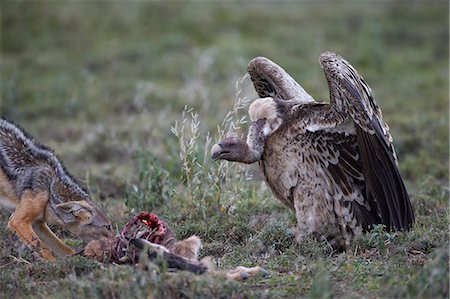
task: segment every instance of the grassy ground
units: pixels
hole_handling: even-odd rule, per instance
[[[448,155],[448,3],[364,2],[314,3],[154,2],[60,2],[2,1],[1,5],[1,115],[17,122],[41,142],[54,148],[71,172],[88,186],[94,197],[109,213],[117,229],[139,211],[145,209],[157,214],[172,226],[180,238],[196,234],[204,241],[202,256],[212,256],[221,270],[240,265],[261,265],[271,272],[270,278],[253,278],[243,283],[227,281],[216,277],[167,272],[153,267],[143,272],[129,266],[103,265],[80,257],[63,259],[51,264],[38,261],[6,231],[7,213],[0,213],[0,297],[72,298],[193,297],[217,298],[222,297],[328,297],[397,297],[448,298]],[[207,154],[212,143],[231,130],[245,134],[245,105],[256,96],[248,79],[241,80],[249,60],[258,55],[266,56],[283,66],[317,99],[328,99],[328,90],[317,60],[324,50],[337,51],[352,63],[371,86],[394,136],[400,164],[417,216],[417,223],[411,232],[400,234],[387,233],[380,227],[356,240],[349,255],[333,253],[326,245],[307,239],[299,245],[294,240],[295,217],[271,195],[256,168],[212,162]],[[81,246],[75,238],[57,230],[73,246]]]

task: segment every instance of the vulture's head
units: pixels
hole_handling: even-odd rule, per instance
[[[216,160],[220,160],[235,161],[242,162],[243,157],[247,156],[248,149],[248,145],[241,139],[237,137],[228,137],[213,145],[211,149],[211,153],[212,159]]]
[[[248,133],[246,142],[237,137],[229,137],[224,139],[213,146],[211,150],[212,159],[217,160],[224,160],[248,163],[253,163],[261,159],[267,138],[277,131],[282,124],[282,120],[277,111],[277,104],[271,97],[256,99],[250,106],[249,111],[251,122]]]

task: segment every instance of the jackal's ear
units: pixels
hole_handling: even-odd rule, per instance
[[[88,224],[92,222],[93,218],[92,210],[89,204],[83,201],[71,201],[69,202],[61,203],[56,205],[55,207],[62,215],[64,222],[68,223],[69,222],[79,221]]]

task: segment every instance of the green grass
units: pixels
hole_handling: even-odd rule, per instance
[[[1,92],[0,115],[14,120],[44,144],[53,147],[71,172],[88,186],[94,197],[107,210],[117,230],[139,211],[146,209],[158,215],[173,227],[180,239],[196,233],[204,242],[202,256],[212,256],[220,269],[245,266],[261,265],[271,273],[269,278],[253,278],[241,284],[213,276],[166,272],[153,266],[144,271],[128,266],[104,265],[79,257],[63,259],[51,264],[40,262],[6,231],[7,212],[0,213],[0,297],[73,298],[195,297],[214,298],[252,297],[369,298],[391,297],[448,298],[448,197],[449,129],[448,110],[448,3],[362,2],[319,3],[305,2],[213,2],[146,2],[2,1],[1,6]],[[370,85],[391,129],[400,162],[400,170],[406,182],[418,221],[410,232],[401,234],[389,233],[378,227],[354,241],[351,254],[335,254],[326,244],[307,238],[300,243],[295,242],[295,217],[274,198],[263,182],[257,167],[215,163],[208,156],[210,146],[228,132],[246,133],[247,122],[238,120],[245,115],[248,102],[256,97],[249,78],[242,80],[248,61],[258,55],[266,56],[280,64],[317,99],[328,100],[328,89],[317,59],[326,50],[338,52],[354,65]],[[71,246],[78,247],[82,244],[74,237],[55,229]]]

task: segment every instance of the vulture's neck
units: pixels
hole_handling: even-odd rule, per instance
[[[243,160],[242,162],[250,164],[255,162],[261,160],[264,151],[267,138],[264,134],[260,134],[264,124],[264,121],[259,120],[250,126],[248,131],[247,140],[244,146],[244,155],[242,155]]]
[[[245,143],[243,147],[242,155],[239,157],[239,161],[236,161],[248,164],[250,164],[256,162],[260,160],[264,151],[264,147],[262,144],[262,146],[254,144],[249,145],[248,143]]]

